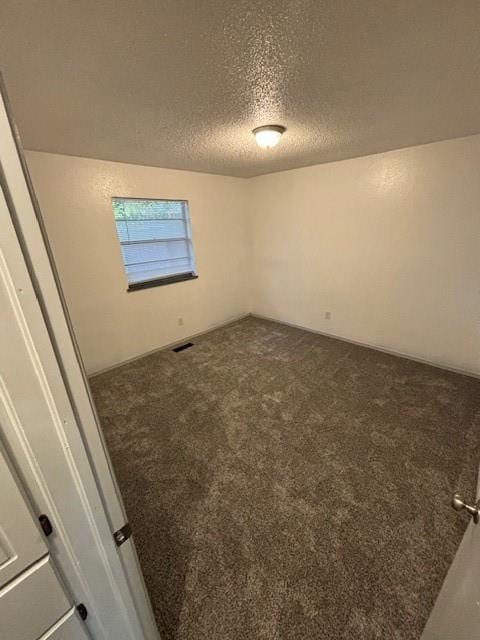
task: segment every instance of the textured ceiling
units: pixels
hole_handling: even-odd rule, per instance
[[[0,0],[0,62],[25,148],[142,164],[247,176],[361,155],[480,132],[480,2],[476,0],[33,0]],[[250,130],[268,122],[286,125],[287,132],[275,150],[258,149]]]

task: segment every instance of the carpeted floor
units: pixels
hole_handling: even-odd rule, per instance
[[[464,530],[466,521],[448,506],[455,489],[473,496],[480,450],[480,381],[267,321],[248,318],[193,340],[195,346],[182,352],[162,351],[90,380],[163,639],[190,640],[411,640],[418,639]]]

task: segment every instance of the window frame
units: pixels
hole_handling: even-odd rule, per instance
[[[127,292],[129,292],[192,280],[198,279],[192,233],[190,215],[190,209],[189,200],[182,198],[171,198],[132,196],[120,196],[112,195],[110,199],[115,227],[117,241],[120,249],[123,271],[127,281]],[[132,283],[128,282],[128,275],[122,249],[123,244],[118,233],[117,220],[115,216],[114,204],[114,200],[129,200],[161,202],[172,202],[181,203],[186,207],[185,222],[186,237],[181,239],[186,241],[189,245],[189,257],[193,267],[192,271],[156,277]]]

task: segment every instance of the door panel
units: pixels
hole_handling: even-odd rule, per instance
[[[47,553],[47,549],[40,531],[35,524],[22,495],[14,479],[1,448],[0,449],[0,584],[0,588]]]
[[[0,638],[11,640],[36,640],[71,608],[60,583],[51,565],[49,556],[46,556],[9,583],[0,592]]]
[[[420,640],[473,640],[480,637],[480,525],[471,521],[462,540],[422,635]],[[453,512],[451,517],[460,517]]]
[[[72,608],[68,613],[44,634],[39,640],[89,640],[85,626],[79,619],[74,608]]]

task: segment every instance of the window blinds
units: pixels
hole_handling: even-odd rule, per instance
[[[161,200],[122,198],[113,198],[112,202],[118,237],[120,242],[124,265],[129,285],[145,282],[182,274],[195,274],[195,264],[189,224],[188,202],[179,200]]]

